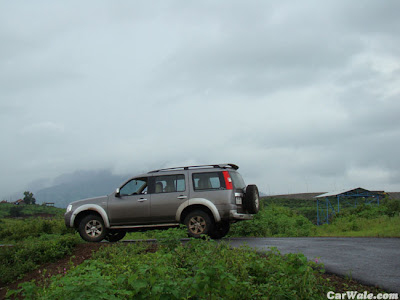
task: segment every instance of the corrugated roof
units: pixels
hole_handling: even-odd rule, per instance
[[[370,191],[362,188],[361,187],[357,187],[359,188],[356,188],[348,190],[343,190],[331,192],[326,193],[316,196],[315,198],[331,197],[340,195],[352,192],[353,191],[361,190],[367,193],[374,193]]]
[[[326,197],[335,196],[354,190],[352,189],[350,190],[341,190],[325,193],[317,196],[314,198],[319,198]]]

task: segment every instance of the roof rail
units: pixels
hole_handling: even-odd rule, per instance
[[[181,170],[181,169],[186,170],[200,168],[207,168],[211,167],[216,168],[231,168],[235,170],[239,169],[239,167],[237,165],[233,164],[215,164],[213,165],[205,165],[189,166],[179,167],[167,168],[155,170],[148,172],[149,173],[154,173],[162,171]]]

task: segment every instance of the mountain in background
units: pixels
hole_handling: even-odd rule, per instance
[[[54,202],[56,207],[65,208],[70,202],[87,198],[111,194],[118,187],[127,180],[129,176],[122,176],[114,175],[108,170],[102,170],[98,171],[77,171],[73,173],[64,174],[56,178],[53,183],[53,186],[37,190],[34,195],[38,204],[46,202]]]

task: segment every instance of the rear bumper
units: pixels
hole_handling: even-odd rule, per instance
[[[253,216],[255,215],[249,214],[245,214],[237,213],[237,211],[235,210],[231,210],[230,213],[230,217],[231,219],[240,220],[249,220],[253,219]]]

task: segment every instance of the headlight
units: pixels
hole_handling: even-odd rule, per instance
[[[66,213],[70,212],[72,209],[72,205],[71,204],[67,206],[67,208]]]

